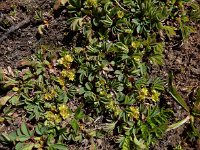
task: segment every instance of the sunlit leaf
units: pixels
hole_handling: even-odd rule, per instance
[[[169,130],[175,129],[186,123],[186,122],[190,120],[190,116],[187,116],[187,117],[180,121],[169,126],[168,125],[168,129],[165,131],[171,131]]]
[[[117,42],[116,45],[121,51],[122,49],[122,52],[127,53],[129,52],[129,48],[124,44],[121,42]]]
[[[21,130],[24,135],[29,136],[30,136],[29,131],[25,122],[24,121],[21,125]]]
[[[62,5],[65,5],[68,1],[69,0],[60,0]]]
[[[79,127],[79,125],[77,121],[78,120],[73,119],[70,123],[72,127],[75,132],[76,134]]]
[[[169,83],[168,84],[169,88],[169,92],[171,95],[176,101],[177,102],[188,112],[190,112],[190,109],[187,104],[181,96],[177,91],[175,87],[172,85],[173,77],[172,73],[170,73],[169,76]]]
[[[53,144],[48,147],[58,150],[68,150],[67,146],[63,144]]]
[[[32,150],[34,146],[34,143],[28,143],[30,144],[26,144],[20,149],[23,150]]]
[[[0,98],[0,108],[6,104],[8,100],[12,98],[16,93],[13,93],[11,92],[9,93],[5,96]]]

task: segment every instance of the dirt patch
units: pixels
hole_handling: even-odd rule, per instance
[[[30,17],[30,22],[20,28],[9,34],[5,40],[1,43],[0,48],[0,66],[5,67],[10,66],[15,67],[17,62],[23,58],[28,57],[33,53],[37,51],[40,47],[40,45],[49,45],[54,47],[58,47],[63,46],[66,42],[70,43],[71,39],[66,39],[66,35],[64,35],[66,31],[66,20],[64,11],[58,15],[55,14],[52,9],[55,2],[49,0],[45,0],[39,1],[36,0],[32,1],[27,0],[25,1],[13,1],[13,2],[6,0],[1,3],[0,8],[0,35],[4,35],[11,27],[15,27],[16,25],[24,20],[28,17]],[[48,24],[48,28],[46,28],[43,35],[38,35],[38,26],[44,24],[45,20]],[[34,19],[36,13],[41,13],[41,20]]]
[[[167,80],[169,71],[172,71],[174,75],[174,84],[178,91],[190,107],[193,103],[190,95],[200,86],[200,43],[200,30],[198,24],[197,28],[197,32],[189,37],[189,39],[182,44],[178,46],[173,46],[173,43],[170,43],[165,51],[165,65],[160,68],[154,69],[153,74],[158,74]],[[198,145],[198,141],[187,141],[187,133],[189,125],[187,124],[183,126],[166,134],[156,145],[153,149],[158,150],[165,150],[172,149],[179,145],[186,150],[197,150],[199,149]],[[179,106],[169,95],[164,95],[164,103],[165,103],[174,110],[175,114],[174,115],[176,120],[172,118],[171,122],[173,123],[186,117],[188,113]],[[196,121],[197,128],[200,128],[200,124]]]

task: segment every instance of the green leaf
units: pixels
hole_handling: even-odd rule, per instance
[[[94,76],[91,74],[93,73],[89,74],[88,79],[90,82],[94,79]]]
[[[190,120],[190,116],[187,116],[187,117],[180,121],[169,126],[167,130],[165,131],[171,131],[169,130],[175,129],[179,127],[185,123],[189,120]]]
[[[21,125],[21,130],[24,135],[29,136],[30,136],[29,131],[25,122],[24,121]]]
[[[104,131],[108,132],[113,131],[115,127],[117,122],[112,122],[114,123],[107,123],[103,124],[102,128],[103,128]]]
[[[130,150],[130,137],[126,136],[128,137],[124,138],[124,140],[122,146],[122,150]]]
[[[25,144],[20,142],[16,144],[15,149],[17,150],[21,150],[24,145]]]
[[[138,34],[139,33],[141,32],[141,26],[140,25],[138,26],[137,27],[136,29]]]
[[[108,28],[112,26],[113,22],[111,18],[107,15],[106,16],[106,20],[100,20],[103,24],[105,28]]]
[[[70,123],[70,124],[75,132],[76,133],[77,133],[79,126],[79,125],[77,121],[78,120],[73,119]]]
[[[38,28],[38,33],[41,35],[43,35],[45,30],[45,25],[39,25]],[[25,78],[25,80],[26,80],[26,79]]]
[[[153,90],[154,89],[163,91],[164,89],[164,84],[163,80],[158,77],[157,77],[153,80],[152,85]]]
[[[38,135],[42,135],[41,128],[42,128],[40,124],[39,124],[35,127],[35,131]]]
[[[119,49],[121,49],[124,53],[128,53],[129,52],[129,48],[121,42],[117,42],[116,45]]]
[[[163,26],[163,28],[165,32],[169,38],[175,36],[176,34],[175,30],[177,30],[178,29],[172,26]]]
[[[181,96],[177,91],[175,88],[175,86],[174,88],[172,84],[173,76],[171,72],[169,75],[169,83],[168,84],[169,88],[169,92],[171,95],[176,101],[177,102],[188,112],[190,113],[190,109],[187,104]]]
[[[34,144],[32,143],[28,143],[30,144],[26,144],[20,149],[23,150],[32,150],[34,146]]]
[[[18,95],[13,96],[12,98],[10,98],[9,102],[13,105],[18,105],[19,103],[20,96]]]
[[[17,136],[22,136],[23,135],[19,127],[16,132],[17,132]]]
[[[11,140],[14,141],[17,139],[17,132],[15,131],[12,132],[8,134],[10,135],[8,135]]]
[[[0,136],[0,142],[2,142],[9,143],[12,139],[9,137],[10,136],[5,133],[1,133]]]
[[[200,116],[200,88],[198,88],[196,92],[196,100],[194,97],[195,101],[193,105],[192,112],[193,116]]]
[[[62,144],[53,144],[48,147],[56,150],[67,150],[68,149],[66,145]]]
[[[141,150],[146,149],[146,145],[145,145],[143,140],[142,139],[138,140],[136,136],[134,134],[134,140],[133,140],[135,145]]]
[[[93,88],[91,83],[87,82],[85,85],[86,89],[90,91],[93,89],[91,88]]]
[[[84,115],[83,111],[82,110],[81,111],[82,107],[78,107],[75,112],[75,118],[78,119],[82,119]]]
[[[22,136],[18,136],[16,140],[19,141],[23,142],[29,140],[30,137],[25,135],[20,135]]]
[[[85,18],[78,17],[75,17],[68,19],[67,22],[68,23],[72,24],[70,26],[71,30],[75,30],[73,31],[80,29],[78,28],[82,27],[83,23],[83,19]]]
[[[64,6],[68,1],[69,0],[60,0],[61,4]]]
[[[150,56],[149,59],[151,60],[152,64],[158,65],[162,65],[163,64],[163,60],[164,56],[161,54],[154,54]]]
[[[81,95],[85,93],[85,88],[83,87],[82,86],[79,90],[79,94]]]
[[[9,93],[5,96],[0,98],[0,108],[6,104],[8,100],[12,98],[15,94],[16,93]]]
[[[69,0],[69,2],[73,7],[80,8],[81,6],[81,0]]]

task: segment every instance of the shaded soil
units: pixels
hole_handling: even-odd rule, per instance
[[[200,85],[200,29],[198,24],[196,33],[191,35],[188,40],[183,42],[181,45],[173,47],[174,43],[169,43],[166,48],[165,53],[165,62],[164,66],[154,69],[153,74],[157,74],[167,80],[169,71],[172,71],[174,76],[174,85],[182,96],[189,106],[192,106],[193,102],[192,95]],[[200,148],[199,141],[188,141],[186,132],[192,127],[186,124],[177,129],[169,132],[159,141],[153,149],[160,150],[160,149],[165,150],[174,148],[180,144],[184,150],[199,150]],[[167,93],[163,98],[165,103],[173,109],[175,113],[174,115],[175,119],[172,118],[171,122],[176,122],[179,120],[183,119],[187,116],[187,112],[181,108],[182,107],[172,100],[172,99]],[[200,132],[200,127],[199,120],[195,120],[197,127]]]
[[[30,23],[24,26],[12,33],[1,43],[0,48],[0,66],[3,67],[10,66],[15,67],[16,62],[30,55],[35,52],[39,49],[41,45],[46,45],[54,47],[64,46],[67,42],[69,47],[73,39],[67,37],[66,33],[66,19],[64,10],[59,16],[53,12],[53,8],[54,2],[50,0],[40,0],[42,1],[34,0],[22,0],[18,1],[14,0],[12,1],[8,0],[4,0],[4,1],[0,3],[0,25],[4,30],[0,29],[0,35],[2,35],[11,27],[16,26],[17,23],[21,22],[28,17],[30,17]],[[45,30],[43,35],[38,34],[38,26],[43,24],[44,19],[48,23],[48,27]],[[34,18],[37,12],[42,14],[41,20],[35,20]]]
[[[66,15],[62,8],[56,12],[53,11],[54,2],[50,0],[0,0],[0,28],[0,38],[11,27],[22,21],[26,18],[30,16],[30,22],[9,35],[0,45],[0,67],[16,67],[16,63],[23,58],[30,57],[31,54],[37,52],[41,45],[50,45],[54,51],[58,47],[71,48],[72,43],[76,43],[77,37],[71,38],[70,34],[77,35],[74,33],[67,34]],[[170,42],[165,51],[165,65],[162,67],[154,68],[153,73],[161,76],[165,79],[167,79],[169,70],[174,72],[174,82],[178,90],[190,106],[193,103],[190,96],[197,87],[200,87],[200,28],[197,26],[197,33],[190,36],[190,38],[181,45],[175,46]],[[187,124],[166,134],[152,149],[161,150],[174,149],[177,145],[181,145],[186,150],[198,150],[200,146],[200,142],[196,141],[192,142],[187,140],[185,133],[188,128]],[[166,94],[164,97],[164,102],[174,109],[176,121],[172,118],[171,122],[174,122],[184,118],[187,114],[179,105],[174,102],[170,96]],[[38,26],[44,24],[43,20],[47,21],[48,25],[43,35],[38,35]],[[115,149],[107,143],[107,139],[102,141],[97,141],[102,149]],[[35,12],[42,12],[42,20],[34,20]],[[75,149],[78,147],[73,145],[72,144],[71,149]],[[200,121],[197,123],[200,128]]]

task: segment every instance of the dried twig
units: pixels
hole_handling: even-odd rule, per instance
[[[6,39],[10,33],[11,33],[17,30],[30,22],[30,17],[27,18],[21,22],[16,25],[14,25],[8,29],[6,33],[4,33],[4,35],[0,37],[0,43],[2,43],[2,41]]]

